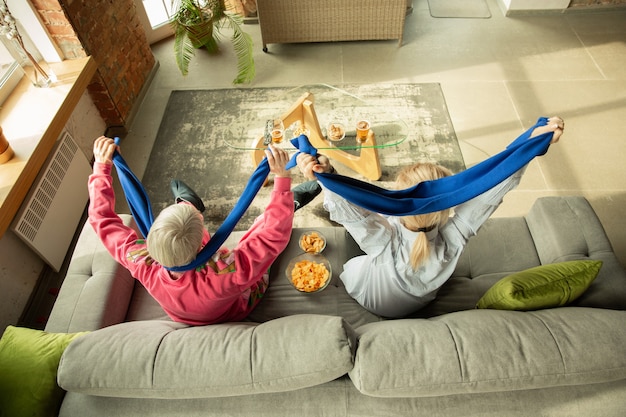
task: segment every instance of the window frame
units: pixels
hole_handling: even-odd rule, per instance
[[[19,68],[19,64],[15,60],[2,76],[0,79],[0,103],[4,103],[4,102],[16,87],[23,77],[24,76],[23,71]]]
[[[19,0],[6,0],[9,9],[14,18],[20,22],[22,28],[27,32],[22,35],[27,35],[36,46],[43,59],[48,62],[62,62],[62,54],[48,34],[37,12],[32,6],[29,1]],[[14,89],[23,77],[23,73],[16,60],[10,67],[0,78],[0,103],[4,102]]]

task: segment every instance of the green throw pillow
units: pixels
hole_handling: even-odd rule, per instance
[[[540,266],[510,275],[502,279],[492,286],[477,303],[477,308],[485,308],[509,310],[533,310],[563,306],[575,300],[588,288],[599,272],[603,261],[585,260],[577,260]]]
[[[75,338],[86,333],[50,333],[38,330],[8,326],[0,340],[0,416],[57,416],[64,392],[57,384],[56,379],[58,367],[62,353],[69,343]]]

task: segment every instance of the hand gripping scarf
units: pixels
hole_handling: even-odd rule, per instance
[[[360,180],[336,174],[315,174],[317,178],[325,187],[352,202],[369,210],[383,214],[397,216],[423,214],[447,209],[465,202],[485,192],[512,175],[536,157],[546,153],[553,136],[552,132],[542,134],[529,140],[531,133],[536,127],[546,125],[548,119],[542,116],[536,124],[521,135],[503,151],[468,169],[454,175],[436,180],[423,182],[405,190],[388,190]],[[180,272],[197,268],[205,264],[217,250],[221,247],[245,212],[264,183],[270,171],[268,162],[265,157],[253,173],[239,199],[228,216],[193,261],[186,265],[167,268],[168,270]],[[120,154],[116,152],[113,158],[124,193],[132,214],[142,235],[146,237],[154,220],[150,202],[144,187],[139,180],[132,172]],[[303,152],[316,156],[318,151],[309,142],[305,134],[290,141],[300,151],[294,154],[287,165],[288,170],[295,166],[298,153]]]
[[[402,216],[424,214],[439,211],[459,205],[489,190],[512,175],[527,164],[535,157],[547,153],[554,132],[548,132],[529,139],[534,129],[547,124],[548,118],[540,118],[535,125],[521,135],[503,151],[466,170],[451,176],[429,181],[425,181],[405,190],[388,190],[360,180],[335,174],[315,174],[318,181],[331,191],[341,196],[352,203],[378,213],[395,216]],[[310,145],[305,135],[291,141],[301,151],[315,156],[317,150]]]
[[[194,269],[203,266],[220,248],[234,229],[236,225],[243,215],[262,186],[270,172],[268,160],[264,158],[253,173],[240,197],[232,210],[224,221],[211,237],[209,241],[201,250],[193,261],[186,265],[166,268],[171,271],[180,272]],[[142,184],[132,172],[120,154],[116,152],[113,157],[113,162],[116,167],[125,196],[133,217],[142,235],[146,238],[154,219],[149,198]]]

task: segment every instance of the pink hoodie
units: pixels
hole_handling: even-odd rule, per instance
[[[133,229],[124,225],[114,210],[115,200],[111,174],[112,165],[95,162],[88,184],[90,198],[89,213],[89,222],[107,249],[116,260],[130,271],[160,305],[172,320],[192,325],[201,325],[242,320],[253,310],[267,288],[266,274],[270,266],[287,245],[290,239],[293,220],[293,195],[290,190],[291,178],[274,178],[274,187],[269,205],[245,234],[234,250],[221,249],[203,268],[184,272],[178,279],[173,279],[168,271],[149,256],[145,242]],[[209,234],[205,231],[204,242],[209,241]]]

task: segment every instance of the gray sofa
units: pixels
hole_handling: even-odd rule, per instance
[[[332,283],[320,294],[303,294],[293,290],[284,273],[288,261],[300,252],[294,240],[271,269],[271,283],[265,298],[246,322],[193,327],[172,322],[137,282],[108,256],[88,224],[81,234],[67,276],[45,330],[56,332],[92,331],[70,343],[59,365],[58,384],[67,391],[59,414],[63,416],[248,416],[490,416],[623,416],[626,402],[626,274],[616,258],[599,221],[588,202],[583,197],[549,197],[538,199],[526,217],[490,219],[470,242],[454,274],[431,305],[407,319],[385,320],[364,310],[347,295],[338,276],[344,261],[360,251],[342,228],[321,228],[329,241],[324,253],[333,265]],[[476,302],[491,285],[508,274],[543,264],[586,258],[603,260],[602,270],[589,289],[570,306],[527,312],[474,309]]]

